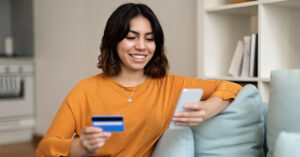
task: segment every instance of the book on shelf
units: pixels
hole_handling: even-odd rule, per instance
[[[257,77],[257,73],[258,51],[258,35],[259,34],[255,33],[251,35],[251,41],[250,58],[250,67],[249,76],[252,77]]]
[[[259,36],[257,32],[256,35],[256,41],[255,50],[254,65],[254,77],[258,77],[258,44]]]
[[[237,45],[234,52],[231,63],[229,67],[228,74],[234,77],[257,77],[258,65],[258,35],[259,34],[255,33],[248,36],[244,36],[244,40],[242,41],[238,41]]]
[[[228,72],[229,75],[236,77],[240,75],[240,73],[242,61],[244,49],[244,42],[240,40],[237,43],[237,45],[234,52],[230,66]]]
[[[250,70],[250,61],[251,45],[251,36],[244,36],[244,50],[243,57],[242,66],[241,77],[249,77],[250,75],[249,76]]]

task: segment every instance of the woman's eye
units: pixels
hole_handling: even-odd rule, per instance
[[[130,40],[134,40],[136,38],[134,37],[126,37],[126,39]]]
[[[146,38],[147,41],[154,41],[154,38]]]

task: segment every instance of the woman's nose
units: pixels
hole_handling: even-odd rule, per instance
[[[138,41],[137,39],[136,48],[139,50],[145,50],[146,47],[144,39],[139,39]]]

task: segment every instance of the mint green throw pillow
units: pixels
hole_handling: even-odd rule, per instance
[[[281,132],[279,135],[278,139],[276,141],[275,147],[273,155],[275,157],[299,157],[300,155],[300,148],[299,150],[300,142],[300,134],[284,132]]]
[[[154,150],[152,154],[152,157],[193,157],[194,155],[194,143],[193,134],[190,127],[182,127],[178,128],[168,128],[161,137],[156,145]]]
[[[270,94],[270,98],[268,111],[267,118],[267,143],[269,150],[268,157],[272,157],[273,155],[275,143],[280,133],[284,131],[289,132],[300,133],[300,127],[299,123],[300,117],[300,70],[298,69],[296,70],[279,70],[271,72]]]
[[[260,94],[254,85],[246,85],[239,93],[234,101],[230,104],[231,105],[217,116],[207,120],[198,126],[192,128],[193,133],[194,137],[195,147],[195,156],[198,157],[259,157],[264,156],[263,150],[264,136],[264,124],[263,107]]]

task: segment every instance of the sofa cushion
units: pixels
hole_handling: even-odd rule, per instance
[[[215,117],[205,121],[197,127],[192,127],[194,137],[195,147],[195,156],[204,157],[222,157],[226,156],[235,157],[243,157],[247,156],[252,157],[256,157],[263,156],[264,126],[263,107],[260,94],[254,85],[246,85],[239,93],[234,101],[225,110]]]
[[[177,128],[168,128],[163,135],[159,140],[155,147],[155,148],[152,154],[152,157],[193,157],[194,155],[194,144],[193,135],[190,127],[179,127]]]
[[[270,98],[268,111],[267,118],[267,143],[269,150],[268,157],[273,156],[274,146],[279,134],[283,131],[290,132],[300,133],[300,127],[299,123],[300,115],[299,113],[300,109],[300,70],[279,70],[275,71],[272,71],[271,75],[270,92]]]
[[[300,142],[300,134],[293,133],[281,132],[276,142],[274,151],[273,156],[276,157],[296,157],[300,155],[300,148],[299,150]]]

